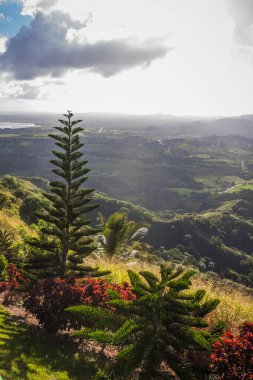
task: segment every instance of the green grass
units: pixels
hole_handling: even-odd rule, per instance
[[[80,380],[90,379],[94,373],[94,365],[86,360],[75,343],[65,337],[61,336],[57,337],[37,330],[33,331],[25,325],[15,321],[4,308],[0,308],[0,374],[4,380]]]
[[[222,205],[215,210],[219,211],[230,211],[230,213],[232,209],[238,202],[238,200],[234,200],[230,201],[224,201]]]
[[[226,330],[233,329],[237,327],[245,321],[253,321],[253,290],[237,283],[235,283],[230,280],[220,278],[216,275],[205,273],[207,274],[198,274],[193,277],[193,290],[204,289],[208,292],[206,298],[217,298],[221,301],[218,306],[208,317],[209,323],[215,325],[218,320],[223,320],[226,324]]]
[[[225,176],[216,176],[218,175],[210,176],[204,176],[206,175],[202,176],[202,177],[198,176],[194,179],[198,182],[202,184],[205,190],[214,191],[212,190],[219,191],[224,191],[231,187],[235,185],[240,185],[241,184],[245,182],[246,181],[242,178],[238,176],[231,176],[233,175],[228,176],[224,175]],[[239,189],[241,188],[239,186],[234,190]],[[233,189],[229,192],[232,192],[234,189]]]
[[[249,190],[253,191],[253,184],[251,183],[246,183],[248,184],[244,184],[240,186],[238,186],[234,188],[229,191],[231,193],[237,193],[243,190]]]

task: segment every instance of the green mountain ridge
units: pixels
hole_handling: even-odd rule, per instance
[[[163,250],[168,253],[168,258],[171,254],[171,250],[177,248],[177,252],[183,256],[187,254],[191,256],[197,264],[202,260],[211,261],[215,264],[212,269],[225,277],[253,286],[253,220],[250,219],[251,214],[253,192],[248,190],[240,193],[242,198],[235,200],[220,202],[218,207],[199,213],[188,213],[175,215],[170,218],[166,218],[161,214],[153,212],[134,204],[109,197],[103,193],[95,192],[94,200],[101,205],[99,209],[106,217],[119,210],[127,212],[130,219],[150,223],[149,232],[145,241],[150,244],[153,252],[158,253]],[[41,208],[46,201],[42,195],[42,189],[35,185],[35,183],[47,190],[47,181],[37,178],[30,178],[30,181],[19,177],[5,176],[0,179],[0,220],[8,218],[8,223],[13,225],[17,234],[19,224],[28,225],[36,221],[34,213]],[[97,222],[97,212],[93,212],[91,216],[95,225]]]

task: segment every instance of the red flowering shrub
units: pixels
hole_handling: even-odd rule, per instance
[[[230,331],[223,335],[220,341],[213,344],[213,352],[211,356],[212,365],[211,366],[212,370],[217,374],[219,380],[253,380],[253,323],[245,322],[240,328],[239,335],[236,336]]]
[[[67,328],[71,325],[70,317],[63,312],[66,307],[78,304],[82,302],[84,294],[84,289],[81,283],[73,277],[65,279],[55,278],[47,278],[39,281],[24,298],[24,305],[25,309],[36,317],[41,325],[49,332],[56,332]]]
[[[3,303],[6,304],[10,303],[14,296],[16,291],[21,285],[23,281],[24,280],[22,275],[18,270],[16,266],[12,263],[8,263],[8,264],[5,270],[4,280],[0,282],[0,293],[4,292],[4,298]]]
[[[59,330],[74,328],[78,328],[83,321],[69,313],[63,311],[70,306],[85,304],[96,305],[102,305],[109,300],[107,289],[111,289],[115,290],[121,295],[122,299],[127,300],[134,299],[135,295],[131,291],[129,284],[125,283],[122,288],[119,284],[111,284],[102,279],[86,278],[85,281],[72,277],[65,279],[55,278],[57,279],[50,278],[44,279],[39,281],[24,298],[24,306],[27,311],[36,316],[40,324],[49,332],[55,333]]]
[[[86,278],[84,284],[84,303],[89,304],[93,306],[102,305],[110,299],[107,290],[110,289],[116,291],[120,296],[122,300],[132,300],[136,298],[135,294],[132,292],[129,283],[125,282],[122,287],[118,284],[107,283],[104,279]]]
[[[7,290],[7,289],[12,290],[17,289],[20,284],[20,283],[23,278],[22,274],[18,271],[16,266],[14,264],[10,263],[7,265],[6,272],[6,277],[4,281],[0,281],[0,292]]]

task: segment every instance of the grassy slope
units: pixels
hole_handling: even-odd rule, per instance
[[[34,196],[41,196],[41,190],[30,182],[17,177],[9,176],[5,176],[0,179],[0,212],[4,213],[9,216],[17,219],[21,219],[20,212],[20,208],[27,197]]]
[[[253,290],[242,285],[226,279],[218,277],[213,274],[208,273],[206,274],[195,275],[193,279],[193,287],[196,289],[203,289],[207,291],[207,298],[211,297],[219,299],[220,303],[216,309],[208,317],[210,323],[216,324],[218,320],[223,320],[226,324],[226,328],[227,330],[235,328],[242,324],[245,321],[253,322]]]
[[[95,367],[86,361],[78,349],[77,345],[63,337],[57,337],[49,335],[39,331],[34,331],[23,324],[14,320],[5,309],[1,308],[0,311],[0,375],[6,380],[79,380],[90,379]]]
[[[19,228],[22,224],[22,226],[27,227],[26,222],[22,219],[20,211],[21,211],[24,200],[31,196],[36,197],[40,197],[40,190],[35,186],[31,183],[23,180],[19,178],[8,176],[4,177],[0,178],[0,222],[2,226],[12,232],[12,235],[15,240],[19,238]]]

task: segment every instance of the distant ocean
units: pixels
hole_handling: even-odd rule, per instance
[[[28,123],[12,122],[0,122],[0,129],[15,129],[24,128],[35,127],[35,124],[33,123]]]

